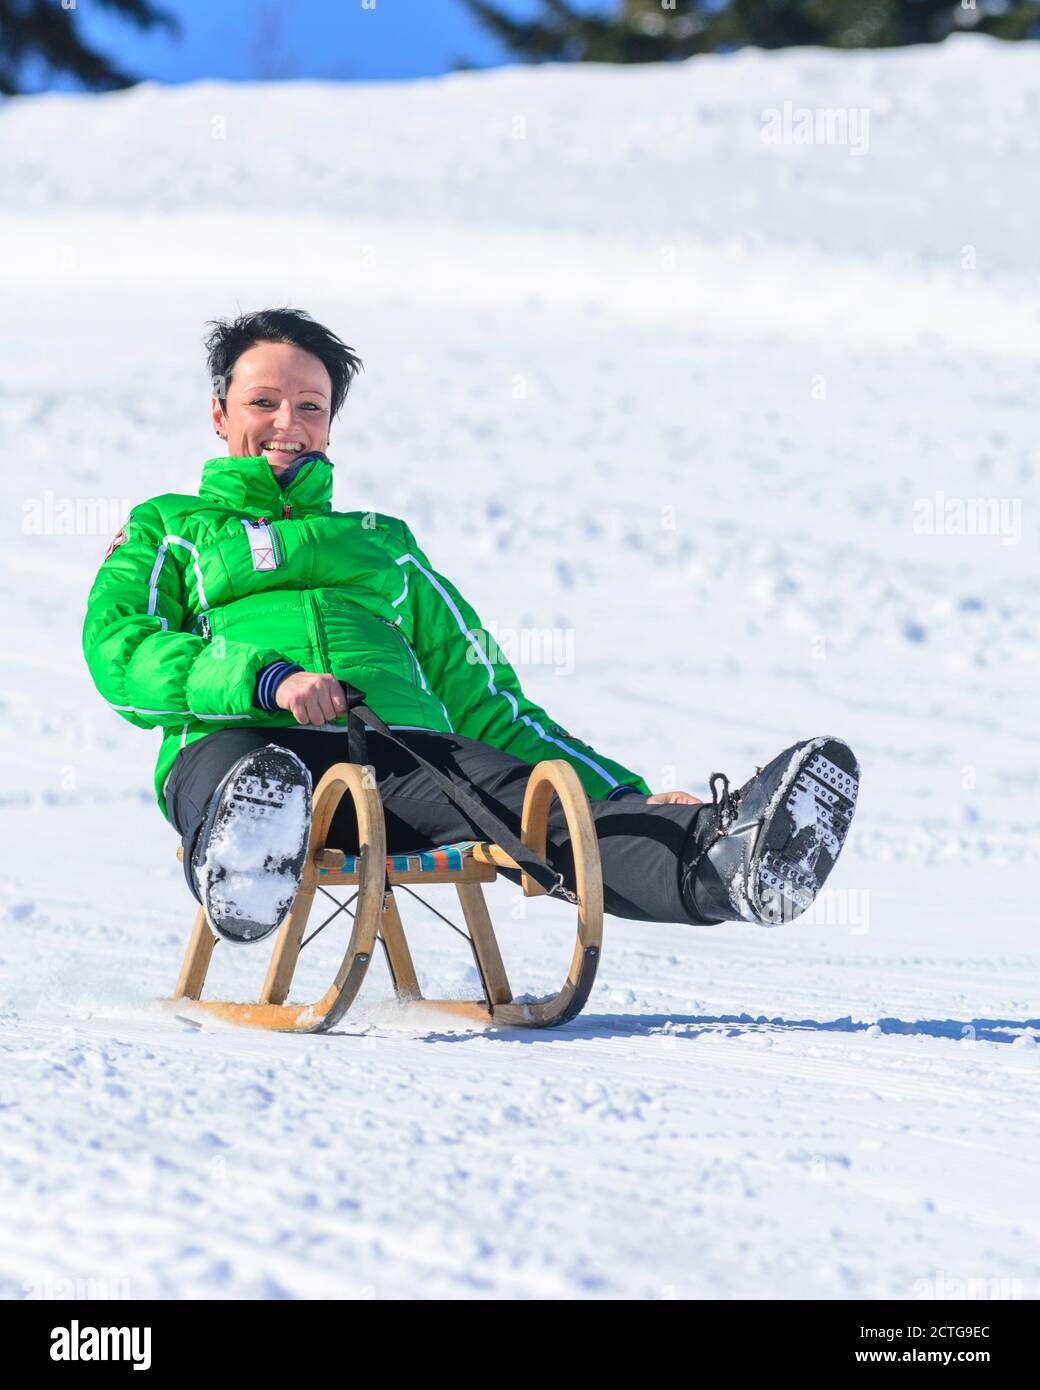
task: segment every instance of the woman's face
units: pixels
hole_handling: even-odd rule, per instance
[[[328,448],[332,381],[320,359],[294,345],[264,341],[254,345],[240,355],[233,367],[226,395],[226,415],[215,395],[212,402],[212,417],[218,433],[227,439],[230,457],[266,457],[274,473],[279,475],[300,453]]]

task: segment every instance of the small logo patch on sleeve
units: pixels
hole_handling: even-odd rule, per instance
[[[116,533],[112,539],[105,553],[104,559],[106,560],[111,556],[115,549],[128,541],[128,537],[125,528],[125,524]]]

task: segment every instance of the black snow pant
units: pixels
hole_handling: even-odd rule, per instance
[[[702,807],[688,804],[648,804],[642,795],[627,795],[612,801],[589,799],[602,861],[605,912],[618,917],[642,921],[695,923],[700,920],[685,907],[680,890],[681,858]],[[308,768],[315,783],[337,761],[349,761],[346,732],[301,728],[217,730],[179,753],[166,786],[169,817],[182,838],[186,876],[193,895],[198,896],[188,870],[192,848],[216,788],[227,771],[246,753],[271,743],[293,750]],[[431,848],[454,841],[487,837],[406,752],[376,731],[368,729],[368,756],[384,806],[388,853]],[[489,745],[459,735],[392,725],[393,734],[470,792],[519,836],[522,803],[532,765]],[[559,802],[552,800],[548,822],[546,859],[573,892],[575,888],[573,860],[565,821]],[[344,796],[331,822],[327,845],[351,854],[358,851],[358,832],[352,798]],[[519,884],[519,872],[503,869],[501,874]]]

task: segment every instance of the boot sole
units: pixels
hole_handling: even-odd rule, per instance
[[[797,753],[774,796],[770,812],[764,817],[749,867],[750,908],[758,919],[769,926],[792,920],[808,910],[821,890],[841,852],[849,830],[858,795],[860,768],[850,748],[842,740],[827,737],[813,740]]]
[[[247,755],[229,772],[216,799],[210,823],[204,833],[205,857],[195,870],[207,922],[218,937],[236,944],[253,944],[280,928],[297,894],[308,847],[311,812],[311,776],[304,764],[290,751],[270,746]]]

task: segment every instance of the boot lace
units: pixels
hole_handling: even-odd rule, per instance
[[[731,789],[728,778],[724,773],[713,772],[708,780],[712,795],[712,804],[716,814],[717,826],[717,837],[724,835],[737,816],[740,799],[740,791]]]

